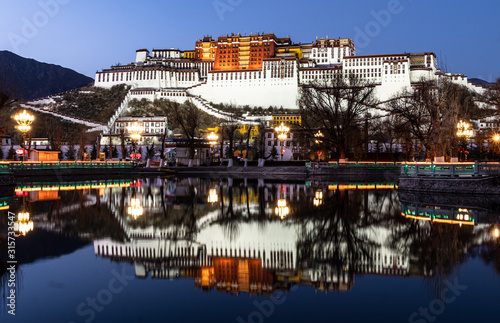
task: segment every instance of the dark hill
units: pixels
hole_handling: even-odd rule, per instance
[[[9,96],[26,101],[51,95],[82,87],[93,83],[93,79],[67,68],[52,64],[42,63],[32,59],[27,59],[8,51],[0,51],[0,82],[2,86],[1,90],[9,92]]]
[[[489,86],[490,84],[490,83],[482,79],[476,78],[469,78],[468,81],[469,82],[475,85],[480,86]]]

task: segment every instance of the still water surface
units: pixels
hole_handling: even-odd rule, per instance
[[[260,180],[181,178],[176,177],[63,183],[24,183],[17,186],[15,196],[0,198],[2,233],[5,241],[8,212],[18,213],[22,211],[29,213],[34,227],[16,238],[16,259],[18,263],[15,286],[16,300],[15,316],[9,315],[9,272],[3,274],[1,282],[2,290],[1,322],[374,322],[498,322],[500,317],[500,243],[494,232],[498,229],[500,201],[489,199],[472,202],[448,197],[399,194],[394,183],[283,182]],[[2,254],[3,273],[7,262],[5,250]]]

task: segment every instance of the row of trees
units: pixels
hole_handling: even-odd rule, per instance
[[[420,154],[427,158],[439,156],[454,157],[462,144],[456,134],[456,126],[459,120],[471,120],[496,113],[499,106],[500,82],[496,84],[483,93],[476,93],[463,86],[444,79],[437,81],[423,81],[393,96],[390,100],[383,102],[377,100],[376,88],[368,84],[364,79],[351,75],[307,85],[301,88],[298,104],[303,123],[291,131],[298,131],[293,140],[298,140],[300,145],[310,149],[323,150],[330,156],[343,159],[349,156],[360,158],[366,157],[370,142],[377,142],[386,151],[394,153],[401,148],[407,159]],[[202,112],[192,102],[179,103],[161,99],[153,101],[143,100],[133,102],[133,115],[167,115],[171,129],[182,134],[187,141],[190,149],[190,158],[194,158],[196,139],[203,136],[203,129],[218,127],[220,146],[227,146],[225,153],[227,158],[233,158],[236,145],[242,151],[253,151],[253,158],[272,158],[273,152],[266,154],[265,139],[265,122],[252,126],[246,126],[245,131],[240,131],[242,127],[240,116],[246,111],[233,105],[221,105],[217,107],[232,116],[226,120],[217,119]],[[260,134],[252,139],[251,135],[253,127],[258,127]],[[315,141],[315,135],[321,134],[321,141]],[[374,115],[373,111],[380,111],[380,115]]]
[[[244,110],[232,105],[219,105],[220,110],[224,111],[231,116],[227,119],[220,119],[210,115],[200,110],[190,101],[182,103],[161,99],[151,101],[144,99],[140,100],[133,100],[129,103],[131,108],[128,115],[154,116],[161,115],[167,116],[170,130],[176,133],[181,133],[188,146],[190,159],[194,158],[198,138],[204,137],[206,128],[218,128],[218,139],[222,148],[226,143],[228,147],[224,152],[227,158],[233,158],[236,145],[239,149],[248,151],[252,148],[255,152],[255,157],[264,156],[265,151],[264,142],[264,133],[262,132],[260,136],[254,139],[251,146],[251,133],[255,126],[247,126],[244,132],[240,131],[242,127],[240,120]],[[258,127],[265,128],[264,121]]]
[[[426,157],[441,156],[454,157],[461,144],[456,135],[456,126],[459,120],[469,120],[495,113],[500,105],[500,82],[495,83],[484,93],[480,94],[470,91],[465,87],[446,80],[437,81],[423,81],[399,93],[386,102],[378,102],[376,98],[376,87],[368,85],[364,79],[349,75],[307,85],[301,88],[298,103],[302,120],[300,135],[296,137],[304,147],[310,147],[319,131],[322,136],[315,148],[342,159],[354,155],[361,159],[367,153],[369,142],[374,141],[386,146],[386,151],[392,152],[397,147],[402,147],[408,159],[420,150],[425,152]],[[242,151],[253,151],[253,158],[272,158],[272,153],[266,155],[264,121],[252,126],[245,126],[245,131],[240,131],[242,127],[240,118],[245,110],[233,105],[222,105],[218,107],[230,115],[229,119],[218,119],[201,111],[190,101],[180,103],[162,99],[152,101],[144,100],[132,100],[129,115],[150,116],[165,115],[168,119],[170,129],[177,133],[182,133],[189,147],[190,159],[194,158],[197,139],[204,136],[204,129],[217,127],[221,147],[227,143],[226,156],[232,159],[236,147]],[[35,137],[49,137],[51,149],[59,150],[62,143],[66,142],[71,146],[82,146],[95,140],[95,135],[87,134],[86,127],[68,123],[46,115],[37,114],[31,134]],[[4,122],[0,129],[14,129],[15,123],[7,116],[13,114],[10,110],[15,102],[14,93],[0,87],[0,109]],[[251,134],[255,126],[259,129],[259,135],[252,138]],[[63,98],[66,103],[75,99],[68,94]],[[373,114],[373,109],[381,111],[382,118]],[[123,93],[121,87],[115,91],[120,98]],[[77,158],[83,159],[83,151],[79,151]],[[123,133],[121,148],[125,150],[124,137]],[[12,131],[15,139],[18,132]],[[162,145],[161,156],[165,152]]]
[[[417,150],[422,149],[428,157],[442,156],[453,157],[461,143],[456,134],[458,120],[471,120],[496,113],[499,106],[499,81],[484,93],[480,94],[471,91],[465,87],[447,80],[435,81],[423,81],[401,92],[384,102],[377,102],[375,93],[376,89],[368,84],[364,80],[354,76],[336,78],[320,83],[314,83],[301,89],[299,104],[304,127],[308,132],[311,141],[319,130],[322,134],[322,148],[341,158],[360,151],[367,152],[368,140],[385,144],[391,151],[398,143],[407,153],[407,158]],[[381,111],[382,118],[369,114],[372,107]]]

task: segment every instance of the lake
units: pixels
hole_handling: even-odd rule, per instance
[[[17,183],[14,196],[0,197],[2,239],[1,322],[327,322],[484,322],[498,321],[500,316],[500,244],[498,236],[500,217],[500,199],[431,195],[398,192],[396,183],[380,182],[291,181],[166,177],[98,181]],[[16,217],[16,228],[10,229],[9,217]],[[17,237],[9,240],[7,232],[14,229]],[[18,213],[26,214],[24,220],[18,220]],[[18,270],[11,274],[9,270],[14,264]]]

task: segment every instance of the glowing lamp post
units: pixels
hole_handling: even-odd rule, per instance
[[[495,228],[492,233],[493,237],[495,238],[499,238],[500,236],[500,230],[497,228]]]
[[[214,147],[216,144],[219,137],[219,136],[211,132],[211,134],[206,138],[209,140],[211,156],[210,162],[212,163],[213,157]]]
[[[324,136],[320,130],[318,130],[318,132],[314,134],[315,140],[315,144],[318,145],[318,149],[323,140],[322,139]],[[318,163],[320,160],[320,156],[322,155],[321,151],[318,150],[317,153],[318,159]]]
[[[282,122],[281,125],[275,128],[275,129],[278,134],[278,138],[280,141],[280,161],[282,161],[284,151],[284,141],[287,137],[287,135],[290,130],[290,128],[285,126]]]
[[[132,198],[130,202],[130,205],[127,210],[127,213],[134,218],[134,220],[143,215],[143,208],[139,199],[135,198]]]
[[[31,124],[32,124],[34,120],[34,116],[26,112],[26,110],[23,110],[23,112],[18,114],[14,116],[14,118],[18,124],[17,128],[22,134],[22,139],[23,141],[22,148],[25,149],[25,140],[26,134],[31,128]],[[23,163],[25,160],[25,155],[23,150]]]
[[[457,125],[457,136],[464,139],[466,144],[465,145],[466,147],[464,148],[467,148],[467,140],[473,135],[473,131],[470,129],[470,124],[461,120],[460,121]],[[463,148],[462,147],[459,151],[465,155],[465,152]],[[462,158],[465,159],[465,158],[466,157]]]
[[[144,129],[143,127],[136,122],[133,122],[135,123],[127,128],[127,129],[130,134],[131,139],[133,140],[134,154],[133,153],[134,157],[132,158],[136,158],[138,154],[137,153],[136,145],[141,138],[141,135]]]
[[[320,144],[322,143],[322,139],[320,139],[324,137],[324,136],[320,130],[318,130],[318,132],[314,134],[315,139],[315,143],[319,145]]]
[[[493,151],[495,154],[498,150],[500,141],[500,134],[495,134],[492,139],[493,139],[494,143]]]

